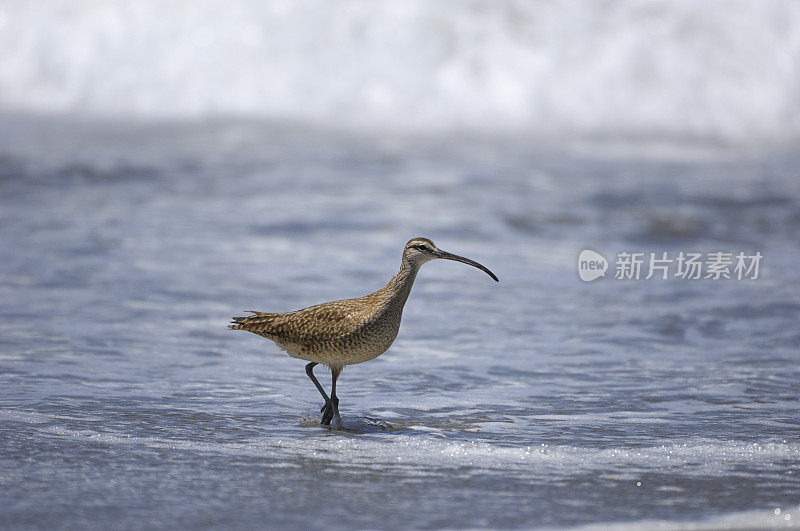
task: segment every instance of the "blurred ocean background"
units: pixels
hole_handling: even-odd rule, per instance
[[[800,515],[800,4],[791,1],[443,2],[103,1],[4,1],[0,11],[0,528],[411,528],[752,529],[793,527]],[[499,286],[473,268],[442,261],[425,265],[409,300],[397,342],[377,360],[346,368],[338,384],[344,432],[318,427],[320,398],[298,362],[257,336],[226,330],[227,321],[244,310],[289,311],[327,300],[359,296],[382,287],[398,268],[403,244],[413,236],[430,236],[441,248],[475,259],[499,274]],[[764,256],[758,280],[599,280],[585,284],[577,276],[577,256],[588,247],[612,259],[619,252],[759,252]]]
[[[800,131],[800,5],[791,1],[632,1],[512,1],[466,0],[381,2],[301,0],[297,2],[242,0],[225,3],[203,0],[156,1],[42,0],[35,2],[2,1],[0,12],[0,106],[5,110],[135,119],[230,117],[297,122],[341,128],[445,132],[461,128],[482,133],[526,131],[550,136],[610,134],[779,140],[797,139]]]

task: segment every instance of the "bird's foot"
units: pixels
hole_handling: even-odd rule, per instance
[[[321,425],[330,425],[331,421],[334,416],[333,408],[329,405],[324,406],[322,410],[323,415],[321,421]]]
[[[331,426],[331,420],[335,421],[333,428],[336,429],[341,429],[341,421],[338,410],[339,399],[334,396],[321,407],[322,418],[320,424],[326,426]]]
[[[340,416],[338,412],[335,412],[331,421],[330,424],[331,429],[340,430],[342,429],[342,424]]]

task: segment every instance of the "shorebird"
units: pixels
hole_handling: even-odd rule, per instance
[[[233,318],[231,329],[249,331],[271,340],[292,357],[308,361],[305,370],[324,400],[321,424],[339,429],[341,425],[336,388],[337,380],[345,366],[364,362],[376,358],[389,348],[398,334],[403,309],[421,265],[435,259],[455,260],[473,266],[487,273],[494,281],[500,281],[490,270],[475,261],[440,250],[430,239],[419,237],[410,240],[405,246],[399,271],[382,289],[363,297],[324,303],[288,313],[269,313],[248,311],[254,315]],[[313,368],[319,364],[328,365],[332,374],[331,395],[327,394],[313,373]]]

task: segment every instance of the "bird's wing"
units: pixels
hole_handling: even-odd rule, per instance
[[[352,331],[357,324],[357,313],[349,301],[335,301],[292,312],[285,314],[275,321],[269,333],[277,337],[292,341],[302,342],[307,340],[324,341],[340,337]]]
[[[230,328],[238,330],[246,330],[268,338],[291,342],[303,343],[309,340],[323,341],[341,337],[352,331],[358,325],[359,305],[353,300],[345,300],[326,303],[287,313],[264,313],[256,312],[251,316],[234,318],[233,323]]]

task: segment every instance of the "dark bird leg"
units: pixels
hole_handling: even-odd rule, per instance
[[[342,367],[331,367],[332,375],[332,388],[330,400],[332,407],[332,412],[331,417],[333,421],[332,427],[336,429],[341,429],[341,421],[338,408],[339,400],[336,394],[336,386],[337,380],[342,371]]]
[[[308,375],[326,402],[322,409],[323,417],[321,424],[326,425],[330,423],[330,418],[326,419],[328,412],[333,410],[332,409],[331,401],[321,385],[313,374],[313,369],[318,363],[314,362],[310,362],[305,367],[307,375]],[[332,411],[329,415],[333,416]]]

